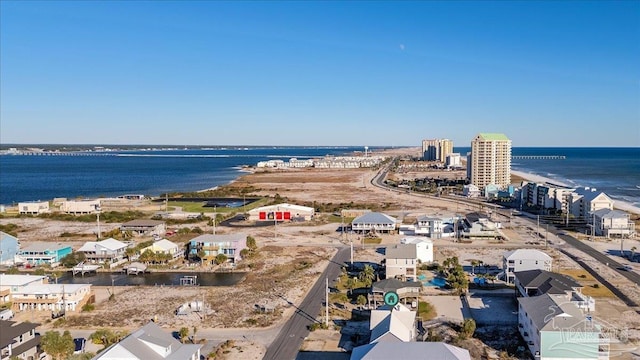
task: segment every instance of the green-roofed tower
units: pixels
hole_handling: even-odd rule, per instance
[[[467,172],[471,183],[482,189],[489,185],[496,185],[502,188],[507,187],[511,182],[511,142],[506,135],[499,133],[479,133],[471,142],[471,152],[467,159]]]

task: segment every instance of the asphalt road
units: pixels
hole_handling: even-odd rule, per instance
[[[340,273],[342,265],[348,261],[350,254],[350,250],[347,246],[339,249],[323,273],[316,282],[291,318],[285,323],[276,338],[268,348],[263,359],[271,359],[284,360],[295,359],[304,339],[308,336],[309,332],[308,326],[315,322],[325,298],[325,290],[326,278],[328,278],[330,286]]]

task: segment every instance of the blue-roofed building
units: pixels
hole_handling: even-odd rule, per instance
[[[389,215],[377,212],[370,212],[354,219],[351,224],[353,232],[362,233],[373,232],[382,233],[390,233],[395,231],[396,229],[397,220]]]
[[[22,261],[34,266],[47,264],[48,265],[55,265],[60,262],[61,259],[67,255],[72,253],[72,248],[68,245],[60,243],[44,242],[37,242],[30,244],[26,247],[19,250],[17,254]]]
[[[0,231],[0,265],[14,265],[15,256],[19,249],[19,242],[17,238],[9,234]]]

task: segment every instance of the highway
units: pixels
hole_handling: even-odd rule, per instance
[[[330,285],[341,273],[341,267],[349,260],[350,250],[348,247],[341,247],[338,251],[322,274],[301,303],[297,310],[282,327],[276,338],[267,349],[264,359],[273,359],[284,360],[295,359],[300,348],[304,340],[309,334],[308,326],[315,322],[316,317],[320,312],[321,307],[325,299],[325,290],[326,280],[328,277]]]

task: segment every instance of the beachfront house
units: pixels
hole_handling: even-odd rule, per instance
[[[593,213],[598,210],[605,209],[613,210],[614,201],[602,191],[599,191],[595,188],[585,187],[583,188],[579,188],[572,192],[569,197],[570,207],[570,213],[575,217],[590,222],[593,218]]]
[[[137,219],[139,220],[134,220],[124,223],[120,226],[120,230],[123,234],[128,233],[132,234],[134,236],[147,236],[160,237],[165,236],[166,230],[166,226],[164,221],[157,220],[141,219]]]
[[[391,359],[396,359],[400,357],[404,359],[421,360],[472,360],[468,350],[441,342],[389,342],[379,341],[354,348],[351,355],[350,360],[368,360]]]
[[[386,277],[389,278],[396,278],[405,281],[417,281],[417,267],[418,261],[416,244],[399,244],[386,247],[385,259]]]
[[[177,244],[165,239],[160,240],[155,242],[151,245],[140,250],[141,254],[147,251],[150,251],[157,254],[166,254],[170,255],[174,259],[182,255],[182,252],[180,248]]]
[[[0,359],[4,360],[11,359],[37,359],[39,354],[40,340],[40,335],[36,333],[36,328],[39,324],[24,322],[19,322],[0,320],[0,329],[3,329],[0,333]]]
[[[292,204],[283,203],[281,204],[277,204],[260,207],[253,209],[248,212],[250,221],[268,221],[272,222],[279,221],[308,221],[312,219],[315,214],[315,208]]]
[[[517,249],[504,253],[503,258],[503,268],[504,278],[506,282],[512,284],[515,280],[515,273],[518,272],[537,269],[542,270],[551,271],[552,265],[552,258],[547,254],[539,250],[531,249]]]
[[[130,245],[112,238],[96,242],[91,241],[87,242],[79,249],[76,251],[84,253],[86,261],[94,263],[102,263],[106,262],[114,265],[124,260],[126,253],[126,248]]]
[[[18,208],[19,214],[37,215],[50,212],[49,203],[48,201],[36,201],[32,202],[18,202]]]
[[[224,254],[230,263],[235,263],[241,260],[241,251],[247,247],[246,242],[247,237],[246,234],[239,233],[235,234],[216,235],[208,234],[201,235],[191,240],[188,245],[188,257],[191,259],[200,259],[203,263],[214,264],[216,257],[220,254]]]
[[[93,359],[96,360],[119,360],[123,359],[138,360],[165,360],[169,359],[196,360],[200,359],[200,350],[203,344],[183,344],[155,323],[151,321],[141,328],[136,330],[119,342],[98,353]]]
[[[518,298],[518,329],[535,359],[562,359],[601,360],[609,358],[609,345],[607,339],[601,336],[601,328],[592,317],[585,314],[574,304],[565,300],[561,295],[546,294],[539,296]]]
[[[68,245],[60,243],[44,242],[34,242],[25,247],[20,249],[17,254],[17,262],[26,263],[32,266],[49,265],[54,267],[58,265],[61,259],[67,255],[72,253],[72,248]]]
[[[389,215],[377,212],[368,212],[354,219],[351,224],[352,231],[359,233],[393,233],[396,229],[397,220]]]
[[[592,212],[591,221],[597,236],[603,236],[609,238],[613,236],[618,237],[632,237],[635,233],[635,223],[630,220],[630,215],[624,211],[607,209],[600,209]]]
[[[18,238],[14,236],[0,231],[0,265],[13,265],[15,262],[15,256],[19,250],[19,243]]]
[[[61,203],[60,207],[60,211],[69,214],[92,214],[97,213],[100,209],[100,200],[99,199],[95,200],[66,200]]]

